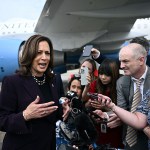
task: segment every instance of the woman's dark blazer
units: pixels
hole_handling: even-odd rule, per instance
[[[22,114],[23,110],[25,110],[28,105],[36,99],[37,95],[40,97],[40,103],[44,103],[45,101],[41,92],[37,84],[33,78],[34,77],[25,77],[18,75],[11,75],[13,76],[5,77],[2,83],[2,85],[0,97],[0,130],[6,132],[6,134],[4,138],[2,150],[52,150],[56,149],[55,142],[55,124],[58,119],[61,119],[62,113],[62,107],[60,106],[58,101],[60,97],[64,95],[61,77],[57,74],[50,82],[50,90],[52,97],[51,101],[55,101],[55,105],[59,105],[59,109],[54,113],[46,117],[38,119],[33,119],[29,121],[25,121]]]

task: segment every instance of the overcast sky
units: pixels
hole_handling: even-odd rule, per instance
[[[0,22],[6,21],[13,18],[17,18],[32,19],[38,19],[42,10],[46,0],[0,0]]]

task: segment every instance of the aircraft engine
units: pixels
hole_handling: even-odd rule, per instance
[[[65,63],[65,53],[61,51],[54,50],[54,67],[57,66],[66,64]]]

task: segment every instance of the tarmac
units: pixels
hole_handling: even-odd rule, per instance
[[[69,77],[70,74],[74,74],[78,73],[78,69],[74,70],[70,70],[66,72],[68,73],[61,74],[62,81],[63,81],[64,90],[66,93],[67,87],[67,85]],[[0,130],[0,150],[2,149],[2,144],[5,133],[6,132],[1,132]],[[1,81],[0,83],[0,92],[1,90]]]

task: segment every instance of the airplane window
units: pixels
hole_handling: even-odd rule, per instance
[[[2,66],[1,68],[1,72],[4,72],[4,68]]]

